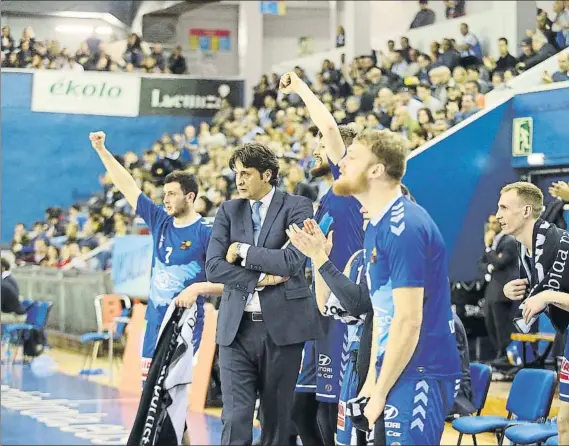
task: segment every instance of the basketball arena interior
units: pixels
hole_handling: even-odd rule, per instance
[[[549,232],[528,250],[507,222],[512,211],[503,202],[509,184],[529,183],[544,205],[530,207],[541,228],[558,228],[561,244],[569,240],[569,0],[289,1],[8,1],[2,1],[1,94],[1,232],[2,270],[0,442],[5,445],[158,445],[281,444],[382,444],[560,444],[569,437],[569,391],[567,323],[559,323],[569,308],[549,302],[530,314],[519,304],[541,286],[569,297],[567,252],[557,243],[550,276],[532,272],[547,255]],[[368,409],[353,409],[363,383],[345,384],[362,360],[348,338],[352,325],[366,320],[322,312],[316,286],[322,278],[344,313],[352,313],[327,276],[359,283],[384,261],[391,265],[387,246],[366,250],[370,229],[380,231],[382,219],[371,215],[364,237],[361,226],[378,195],[335,196],[337,181],[347,178],[371,134],[406,146],[398,204],[391,208],[391,238],[398,244],[412,229],[412,209],[421,209],[442,238],[448,280],[436,291],[442,299],[433,310],[425,290],[417,352],[400,344],[392,324],[377,383],[384,382],[381,371],[407,351],[423,372],[419,357],[455,357],[463,363],[450,403],[436,411],[435,376],[408,386],[415,401],[393,403],[394,389],[375,399],[372,387]],[[424,348],[435,312],[450,314],[449,351],[434,342]],[[375,323],[396,324],[398,310],[381,319],[371,289],[364,293]],[[325,275],[306,239],[325,250],[337,274]],[[379,158],[366,184],[379,184],[376,169],[390,176],[389,157]],[[260,358],[244,365],[236,357],[251,351],[261,332]],[[310,343],[314,384],[301,383]],[[508,286],[516,279],[532,285],[513,299]],[[401,366],[389,388],[402,390],[408,368]],[[340,264],[333,259],[334,249],[355,243]],[[351,277],[352,254],[363,249],[361,268]],[[331,149],[335,136],[345,138],[336,160]],[[289,219],[303,205],[308,221]],[[265,210],[263,195],[253,196],[254,189],[270,190]],[[406,250],[419,263],[419,246]],[[531,218],[527,205],[515,215]],[[190,324],[192,341],[183,338]]]

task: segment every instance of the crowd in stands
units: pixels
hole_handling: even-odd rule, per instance
[[[460,25],[462,40],[445,39],[431,44],[428,54],[417,51],[407,37],[401,37],[399,48],[390,40],[387,52],[373,52],[349,62],[343,59],[339,67],[329,60],[323,61],[321,71],[311,80],[300,66],[295,68],[296,74],[309,85],[331,111],[339,124],[352,124],[359,128],[387,128],[407,136],[412,148],[417,148],[483,109],[487,92],[508,88],[506,82],[522,71],[529,69],[562,49],[560,37],[569,27],[561,18],[569,14],[569,5],[562,10],[563,2],[556,1],[557,17],[553,23],[546,22],[547,14],[538,12],[536,27],[523,42],[521,56],[511,55],[506,38],[499,39],[500,58],[483,57],[479,41],[464,23]],[[226,100],[210,124],[203,122],[198,129],[188,125],[180,134],[164,135],[140,156],[131,151],[118,158],[137,181],[142,191],[158,204],[162,202],[162,181],[167,174],[176,169],[186,169],[196,174],[201,190],[195,207],[202,215],[212,217],[222,201],[235,197],[233,173],[227,165],[233,149],[241,143],[255,141],[267,144],[280,158],[280,187],[289,192],[304,195],[316,203],[331,184],[331,178],[314,180],[311,175],[312,152],[317,142],[317,136],[306,109],[297,95],[281,95],[278,90],[280,74],[264,75],[254,88],[252,105],[248,108],[232,107]],[[15,227],[12,247],[18,262],[44,266],[96,270],[109,268],[109,242],[114,236],[131,233],[137,225],[132,211],[108,177],[101,178],[103,191],[86,202],[77,204],[67,211],[60,209],[47,209],[44,221],[37,222],[28,230],[22,222]],[[558,54],[559,72],[543,74],[544,82],[568,80],[569,61],[568,52]],[[132,63],[135,52],[124,58]],[[78,58],[78,63],[87,64],[86,60]],[[27,47],[25,38],[20,44]]]
[[[34,30],[30,27],[25,28],[19,42],[14,39],[8,26],[2,26],[1,48],[2,68],[17,68],[63,70],[84,71],[118,71],[133,72],[185,74],[188,70],[186,60],[182,53],[182,49],[179,45],[169,56],[165,53],[160,43],[155,43],[150,51],[145,51],[140,37],[134,33],[129,35],[125,51],[119,61],[115,60],[105,49],[105,44],[96,38],[90,38],[80,44],[74,55],[69,48],[60,48],[60,43],[55,40],[41,41],[35,38]]]

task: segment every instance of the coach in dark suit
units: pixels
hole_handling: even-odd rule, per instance
[[[287,241],[285,230],[293,223],[301,227],[305,219],[313,217],[312,203],[306,198],[283,193],[275,188],[278,177],[278,161],[273,152],[261,144],[249,143],[235,150],[229,165],[236,174],[236,185],[241,198],[223,202],[217,213],[207,254],[206,269],[208,281],[225,284],[218,315],[217,336],[223,406],[222,418],[223,426],[221,445],[250,445],[252,441],[252,428],[256,397],[260,394],[262,426],[261,445],[285,445],[289,442],[292,404],[296,380],[300,367],[303,343],[322,334],[317,306],[304,277],[305,257],[291,245],[284,246]]]
[[[485,252],[479,262],[479,266],[484,274],[487,285],[485,289],[485,320],[489,338],[497,352],[497,357],[502,358],[506,356],[506,349],[510,342],[511,333],[515,330],[512,320],[513,303],[505,297],[503,290],[505,284],[518,276],[518,253],[517,248],[518,244],[514,237],[502,233],[500,224],[492,214],[488,221],[488,225],[485,235]]]

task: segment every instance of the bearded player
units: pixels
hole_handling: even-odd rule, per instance
[[[451,304],[446,251],[442,237],[436,225],[427,212],[402,194],[401,181],[406,169],[407,143],[402,136],[385,130],[365,130],[358,135],[339,164],[341,175],[332,188],[337,195],[356,197],[368,212],[371,220],[366,230],[364,244],[366,277],[374,312],[374,344],[375,360],[371,361],[366,381],[359,397],[369,397],[364,412],[370,427],[375,427],[374,444],[440,444],[446,416],[453,404],[456,383],[460,378],[460,362],[456,342]],[[290,228],[288,234],[294,246],[311,258],[315,269],[327,268],[331,265],[323,247],[312,237],[297,228]]]
[[[297,384],[293,421],[304,444],[334,444],[341,383],[342,357],[346,362],[348,357],[346,338],[347,334],[346,325],[340,320],[325,317],[326,336],[321,339],[306,343],[301,370]],[[320,139],[318,147],[314,153],[314,167],[311,174],[316,177],[332,174],[333,178],[337,179],[339,175],[338,164],[344,156],[356,133],[354,129],[348,126],[338,127],[333,117],[311,90],[293,71],[282,76],[280,84],[281,91],[286,94],[295,93],[303,100],[313,121],[320,133]],[[330,255],[331,262],[342,272],[348,261],[356,251],[363,248],[363,220],[358,201],[350,196],[339,196],[330,189],[321,200],[315,216],[316,221],[325,234],[333,232],[335,238]],[[317,402],[317,418],[314,417],[314,397]],[[319,429],[315,429],[317,419]],[[319,430],[320,438],[316,434]],[[315,382],[310,382],[311,377]]]

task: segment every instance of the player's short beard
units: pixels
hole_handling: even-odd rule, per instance
[[[329,165],[327,164],[322,164],[318,166],[311,169],[310,173],[313,178],[320,178],[325,176],[331,173],[331,169]]]
[[[368,191],[369,187],[368,182],[366,177],[367,175],[365,170],[359,174],[357,178],[353,180],[346,179],[341,177],[333,183],[333,194],[340,196],[354,196]]]
[[[171,216],[175,218],[180,218],[185,216],[189,213],[190,209],[188,204],[184,202],[175,208],[172,213]]]

